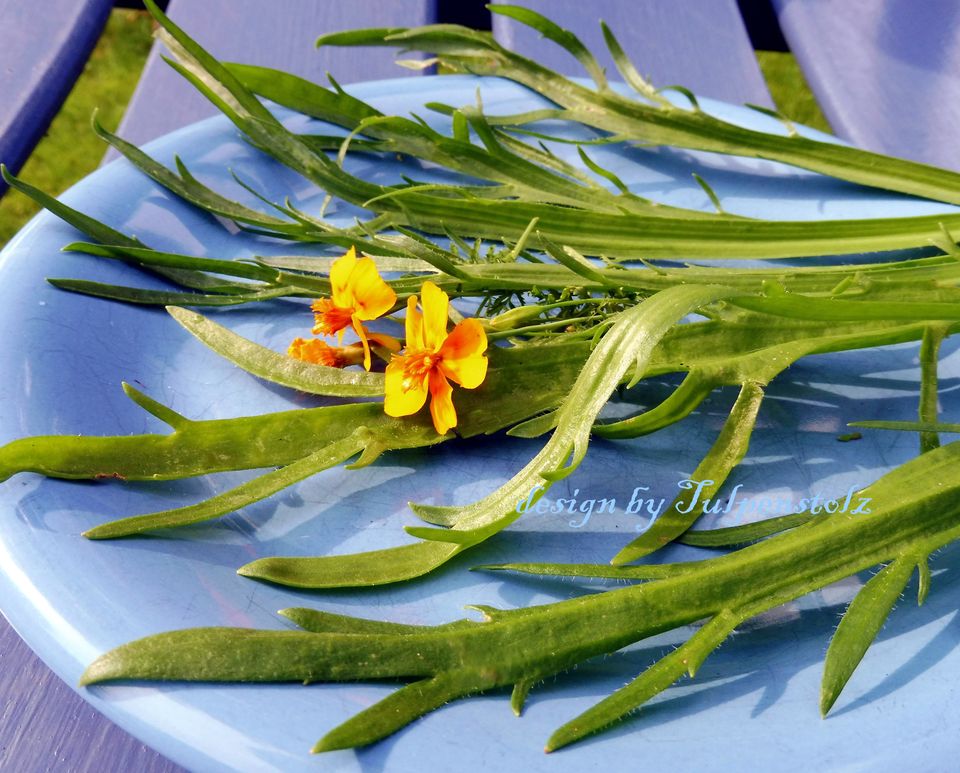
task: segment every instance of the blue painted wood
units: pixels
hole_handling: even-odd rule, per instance
[[[70,771],[76,773],[98,773],[102,771],[136,771],[140,773],[177,773],[183,770],[111,723],[85,702],[38,659],[1,616],[0,618],[0,770],[21,773],[45,771]]]
[[[960,4],[953,0],[815,0],[773,0],[782,30],[826,116],[836,133],[859,146],[960,170],[960,144],[957,140],[960,123]]]
[[[430,23],[436,19],[435,0],[351,0],[344,2],[329,0],[286,0],[281,4],[250,0],[171,0],[168,9],[169,16],[219,58],[283,69],[317,81],[325,81],[327,71],[342,83],[412,75],[412,71],[396,66],[392,49],[315,48],[314,41],[321,33],[370,26],[409,26]],[[161,59],[162,47],[154,45],[139,84],[120,127],[120,135],[136,143],[141,143],[215,113],[215,109]]]
[[[738,103],[773,105],[760,71],[735,0],[632,0],[628,2],[621,0],[521,0],[516,3],[538,11],[576,34],[598,58],[613,80],[619,77],[603,41],[598,20],[603,19],[611,28],[639,71],[657,86],[680,84],[701,95]],[[582,66],[565,51],[530,28],[495,13],[493,17],[493,32],[500,42],[565,74],[584,75]],[[493,0],[497,4],[504,4],[504,0]]]
[[[19,169],[47,128],[83,67],[105,23],[112,5],[111,0],[47,0],[37,3],[29,3],[22,0],[0,0],[0,29],[3,33],[3,41],[0,45],[0,161],[15,170]],[[0,195],[6,187],[0,182]]]

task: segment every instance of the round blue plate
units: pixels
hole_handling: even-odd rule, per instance
[[[416,522],[405,502],[470,502],[505,481],[539,449],[541,442],[498,437],[391,455],[360,471],[331,470],[281,494],[214,523],[110,543],[87,542],[79,533],[101,521],[201,500],[251,476],[241,472],[170,483],[64,482],[21,473],[0,485],[0,605],[14,626],[55,672],[72,685],[94,657],[128,640],[175,628],[220,625],[284,628],[275,610],[298,605],[409,623],[438,623],[464,616],[464,604],[527,605],[599,590],[602,584],[470,573],[469,566],[509,560],[606,561],[649,520],[625,510],[635,488],[669,502],[714,439],[734,395],[721,389],[695,415],[671,429],[632,442],[594,442],[583,468],[552,490],[551,498],[617,498],[618,511],[592,516],[530,513],[504,533],[420,582],[359,592],[299,593],[237,577],[235,568],[262,556],[348,553],[407,543],[402,527]],[[960,670],[952,586],[960,578],[958,550],[938,555],[931,598],[917,610],[907,594],[826,721],[817,712],[821,660],[839,613],[863,580],[855,577],[752,621],[706,662],[695,680],[682,682],[611,731],[548,757],[541,748],[552,730],[627,681],[690,632],[680,630],[595,662],[534,689],[523,718],[513,717],[504,692],[447,705],[373,748],[311,757],[307,750],[323,733],[396,688],[389,684],[235,686],[119,684],[82,690],[83,697],[128,730],[187,768],[210,770],[511,770],[578,772],[642,764],[647,769],[943,769],[956,754],[960,704],[955,698]],[[45,277],[80,277],[141,286],[151,281],[122,265],[59,251],[80,235],[48,214],[39,215],[6,247],[0,263],[0,328],[8,332],[0,357],[0,442],[38,434],[124,434],[167,431],[122,395],[124,380],[190,418],[212,419],[316,404],[311,398],[263,383],[214,356],[160,310],[128,306],[54,290]],[[757,517],[816,492],[831,499],[870,482],[918,452],[913,434],[866,432],[859,442],[837,442],[850,420],[915,416],[917,397],[917,346],[901,345],[884,350],[809,358],[771,386],[749,454],[731,481]],[[732,212],[788,219],[899,215],[940,211],[939,205],[873,192],[762,161],[723,159],[684,151],[594,147],[589,153],[643,195],[706,209],[710,201],[689,175],[699,169]],[[121,160],[96,172],[65,195],[64,201],[157,248],[220,257],[311,252],[239,232],[182,204]],[[299,207],[317,212],[324,195],[308,183],[247,146],[227,121],[213,118],[151,144],[148,152],[167,165],[177,153],[202,181],[253,206],[264,206],[230,178],[230,169],[274,201],[289,195]],[[478,86],[488,113],[513,113],[537,106],[529,91],[499,81],[446,76],[364,84],[352,90],[387,113],[421,112],[427,100],[472,105]],[[217,321],[280,351],[312,325],[307,305],[288,301],[212,313]],[[392,183],[401,171],[428,180],[430,169],[361,157],[348,162],[360,174]],[[943,416],[957,417],[957,356],[949,346],[943,355]],[[782,132],[777,122],[747,110],[706,102],[708,109],[754,127]],[[668,386],[659,382],[638,386],[628,399],[644,406],[662,399]],[[348,224],[360,211],[342,204],[329,209],[331,219]],[[283,113],[291,127],[320,131],[315,121]],[[707,526],[736,521],[737,510]],[[689,557],[694,551],[673,550],[666,558]]]

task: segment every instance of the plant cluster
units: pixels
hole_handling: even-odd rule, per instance
[[[343,398],[343,404],[217,421],[192,421],[127,385],[129,398],[171,427],[169,435],[27,438],[0,448],[0,476],[26,471],[67,478],[169,479],[240,469],[270,470],[204,502],[102,524],[85,533],[91,540],[123,537],[224,516],[336,464],[367,465],[386,452],[493,433],[546,439],[540,452],[499,489],[467,506],[411,505],[425,525],[407,528],[414,541],[401,547],[350,555],[260,558],[238,570],[246,577],[312,590],[377,585],[418,579],[519,519],[517,501],[535,502],[584,460],[591,437],[634,439],[687,419],[716,388],[733,385],[739,391],[719,434],[693,474],[701,500],[715,496],[746,453],[768,383],[806,356],[915,341],[922,345],[919,420],[895,426],[920,432],[922,454],[860,492],[878,504],[869,515],[801,513],[720,530],[690,530],[700,513],[684,490],[666,513],[604,565],[515,563],[485,569],[639,581],[631,586],[521,610],[482,609],[486,619],[426,627],[371,621],[300,608],[282,612],[302,630],[193,629],[159,634],[108,651],[86,670],[84,684],[119,679],[298,682],[401,678],[413,681],[323,736],[315,751],[371,744],[453,699],[508,685],[518,714],[532,686],[585,660],[667,630],[702,622],[686,643],[552,735],[546,749],[558,749],[614,722],[698,667],[739,623],[848,575],[881,566],[848,607],[826,654],[821,710],[829,710],[915,570],[920,573],[920,602],[930,586],[929,555],[960,536],[956,445],[939,445],[936,403],[938,346],[960,324],[960,263],[954,237],[960,214],[801,223],[752,219],[730,213],[704,180],[716,212],[690,210],[646,200],[590,156],[590,144],[661,145],[780,161],[852,182],[960,204],[960,174],[800,136],[789,123],[781,135],[747,129],[710,116],[686,90],[675,100],[640,77],[609,28],[603,34],[631,96],[614,87],[576,36],[527,9],[498,5],[491,9],[527,23],[577,56],[594,82],[583,86],[501,46],[488,34],[450,25],[326,34],[321,45],[385,45],[430,53],[450,71],[509,78],[541,95],[546,106],[523,115],[491,116],[477,106],[428,105],[451,118],[447,134],[416,118],[385,115],[337,86],[325,87],[270,69],[218,62],[149,2],[178,71],[218,106],[250,143],[337,198],[364,208],[371,216],[343,229],[286,201],[251,209],[204,185],[181,161],[171,170],[95,123],[95,131],[144,173],[183,200],[256,234],[343,250],[343,257],[236,260],[169,253],[126,236],[6,174],[8,181],[88,236],[67,249],[129,264],[168,281],[173,289],[155,290],[52,278],[62,289],[129,303],[161,305],[204,345],[259,378],[306,393]],[[311,299],[315,338],[296,338],[287,354],[272,351],[185,307],[231,307],[284,297]],[[352,154],[398,155],[458,173],[467,182],[376,184],[348,172],[343,161]],[[704,267],[651,261],[855,255],[934,245],[937,255],[827,265]],[[602,422],[599,412],[619,389],[662,374],[682,374],[681,382],[661,404],[628,418]],[[673,541],[733,550],[706,560],[657,566],[633,563]],[[556,121],[590,127],[595,139],[579,143],[579,166],[550,151]],[[339,127],[340,134],[302,134],[287,129],[261,98]],[[404,312],[402,341],[371,323]],[[466,320],[451,299],[477,310]]]

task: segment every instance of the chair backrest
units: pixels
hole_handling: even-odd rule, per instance
[[[26,3],[21,0],[0,0],[0,28],[3,32],[3,42],[0,46],[0,161],[16,172],[44,133],[80,73],[106,22],[113,4],[112,0],[46,0],[36,3]],[[0,181],[0,194],[6,187]]]
[[[770,107],[772,103],[735,0],[590,0],[518,0],[517,4],[536,10],[577,35],[606,67],[612,80],[618,76],[604,43],[598,20],[603,19],[611,28],[641,74],[649,78],[655,86],[682,85],[701,95],[738,103],[748,102]],[[493,32],[500,42],[567,75],[584,75],[583,69],[571,55],[530,28],[498,14],[493,14]],[[494,0],[494,4],[504,4],[504,0]]]
[[[167,14],[218,58],[286,70],[322,82],[329,71],[341,83],[404,76],[413,73],[394,64],[395,52],[390,49],[315,48],[314,41],[321,33],[361,27],[411,26],[435,22],[435,0],[286,0],[280,5],[260,0],[170,0]],[[136,91],[120,126],[119,134],[132,142],[141,143],[215,113],[215,109],[161,59],[166,49],[155,43]]]
[[[835,133],[860,146],[960,170],[960,144],[957,140],[960,123],[960,4],[954,0],[815,0],[773,0],[783,32]]]

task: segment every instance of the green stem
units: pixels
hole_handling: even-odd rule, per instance
[[[920,396],[918,410],[918,420],[922,423],[935,424],[938,419],[939,403],[938,386],[938,373],[939,347],[949,331],[942,325],[928,326],[924,331],[920,349],[920,365],[921,369],[920,386]],[[920,452],[924,453],[941,445],[937,432],[920,432]]]

